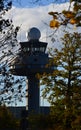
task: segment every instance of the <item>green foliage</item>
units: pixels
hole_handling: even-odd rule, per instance
[[[43,97],[48,99],[52,107],[51,110],[51,115],[55,117],[54,118],[56,117],[56,119],[59,123],[60,126],[61,124],[62,130],[66,129],[71,130],[80,130],[81,124],[81,87],[81,34],[77,33],[74,32],[73,34],[67,33],[66,33],[62,39],[62,46],[61,50],[55,49],[54,52],[54,57],[53,59],[55,63],[57,66],[57,70],[53,72],[53,74],[47,77],[46,74],[42,79],[42,84],[46,85],[43,91]],[[57,124],[56,121],[55,124]]]
[[[16,130],[18,126],[17,123],[18,122],[10,112],[6,107],[7,106],[0,106],[0,130],[6,129],[7,130],[7,129],[10,130],[12,129],[13,130],[15,129]]]
[[[49,130],[53,129],[53,120],[51,120],[51,116],[49,115],[45,115],[41,114],[37,115],[33,114],[32,116],[32,113],[29,117],[29,122],[31,130]]]

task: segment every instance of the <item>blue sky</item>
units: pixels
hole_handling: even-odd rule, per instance
[[[41,6],[39,5],[43,6],[48,5],[52,3],[64,3],[66,1],[70,1],[68,0],[13,0],[13,5],[21,8],[28,7],[32,7]]]
[[[67,10],[69,6],[69,3],[65,3],[51,4],[55,0],[39,0],[39,3],[30,3],[30,1],[32,2],[33,0],[13,0],[14,2],[13,1],[14,6],[13,7],[8,13],[7,17],[8,17],[13,20],[14,25],[16,26],[20,26],[20,30],[18,34],[18,38],[19,42],[22,41],[27,41],[26,34],[26,33],[29,29],[29,28],[33,27],[37,27],[41,32],[41,38],[40,40],[44,42],[47,42],[48,43],[48,47],[52,47],[56,48],[56,47],[60,48],[61,46],[60,41],[58,40],[57,39],[60,39],[61,36],[63,36],[63,33],[62,28],[58,29],[56,33],[55,32],[54,36],[56,39],[56,42],[53,43],[51,42],[49,37],[48,37],[50,33],[54,31],[49,27],[49,23],[52,18],[52,17],[48,15],[48,12],[52,11],[56,11],[60,12],[65,9]],[[41,99],[41,105],[49,105],[46,101]],[[26,98],[24,102],[25,103],[20,103],[20,105],[25,105],[26,103]],[[73,29],[71,30],[70,28],[70,31],[74,31],[78,31],[78,29],[75,30],[73,26]],[[81,29],[79,29],[79,32],[81,32]],[[64,0],[61,1],[64,2]],[[58,0],[60,1],[62,0]],[[40,8],[39,6],[40,4]],[[34,0],[35,1],[37,0]]]

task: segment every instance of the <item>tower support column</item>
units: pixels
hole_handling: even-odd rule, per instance
[[[39,110],[40,106],[40,93],[39,82],[39,78],[38,80],[35,74],[32,75],[28,75],[27,77],[28,81],[28,113],[31,114],[31,113],[38,114],[40,109]]]

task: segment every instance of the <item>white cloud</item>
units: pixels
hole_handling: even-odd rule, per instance
[[[69,3],[64,3],[66,4],[51,4],[48,6],[43,6],[31,8],[20,8],[14,7],[9,11],[7,16],[11,18],[13,21],[15,26],[21,26],[19,33],[18,38],[20,41],[25,41],[26,39],[26,33],[28,29],[34,26],[39,28],[41,32],[42,36],[41,40],[46,42],[47,41],[51,47],[51,45],[53,45],[48,37],[52,32],[54,30],[50,29],[49,24],[50,19],[52,19],[52,17],[48,15],[48,12],[51,11],[56,11],[60,12],[65,9],[68,9],[69,5]],[[63,32],[60,30],[58,30],[56,34],[55,32],[55,37],[58,38],[58,37],[63,35]],[[59,44],[58,40],[55,44],[54,42],[54,47],[61,47],[61,44]],[[79,30],[80,32],[80,29]]]
[[[27,32],[29,28],[34,27],[34,26],[40,29],[42,35],[41,40],[44,41],[51,42],[48,40],[50,39],[45,37],[47,36],[48,38],[48,35],[54,30],[50,29],[49,24],[50,19],[52,19],[52,17],[48,15],[48,12],[51,11],[56,11],[60,12],[65,9],[68,9],[69,5],[69,3],[64,3],[62,4],[51,4],[47,6],[42,6],[31,8],[20,8],[14,7],[9,11],[8,16],[9,17],[12,19],[13,19],[14,25],[17,26],[21,26],[18,37],[19,40],[24,41],[26,40],[26,32]],[[63,32],[60,30],[59,29],[55,35],[55,37],[57,37],[61,35],[62,35]],[[57,42],[56,45],[54,46],[57,46]],[[59,46],[59,43],[58,44]]]

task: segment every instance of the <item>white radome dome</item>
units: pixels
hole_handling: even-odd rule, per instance
[[[34,27],[33,27],[28,30],[28,34],[27,37],[29,41],[32,40],[39,40],[39,39],[41,36],[40,30],[38,28]]]

